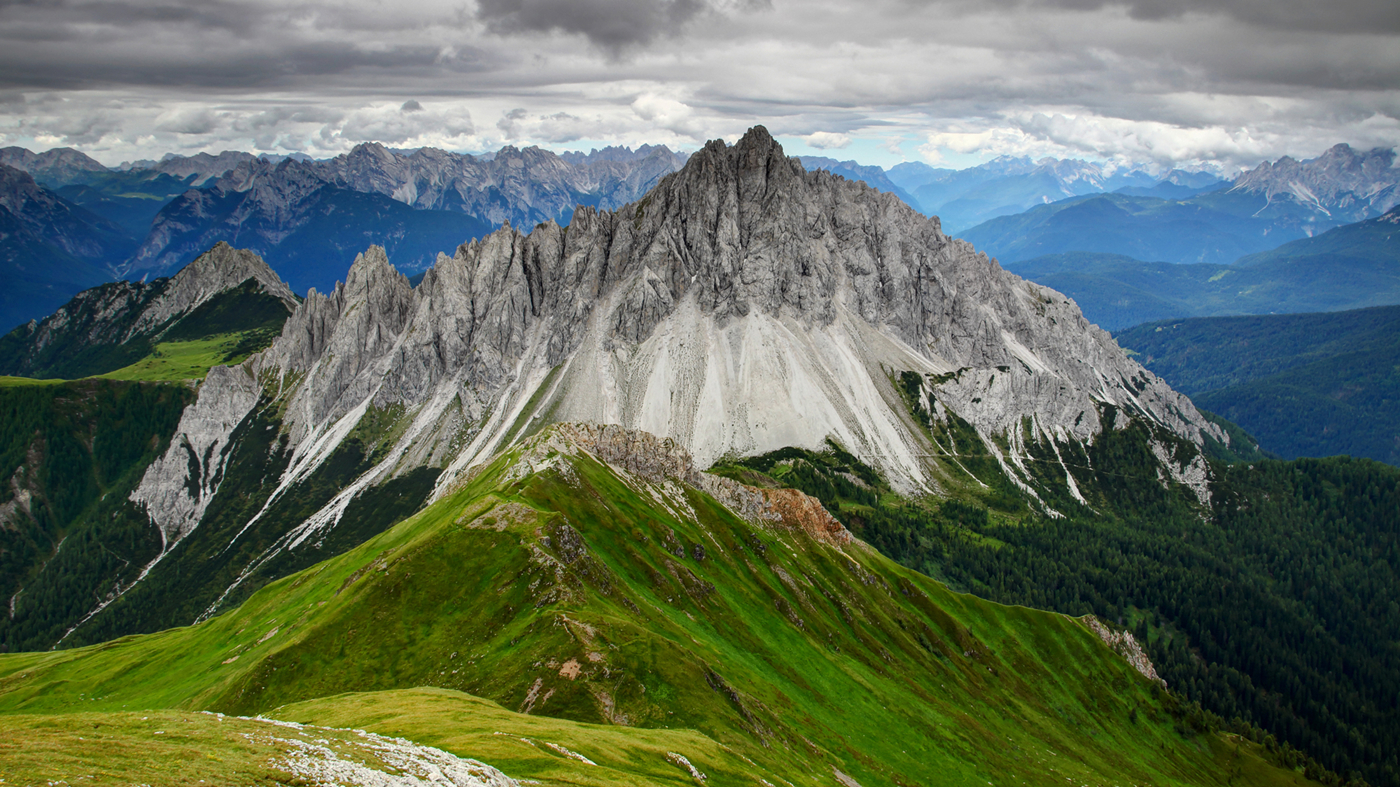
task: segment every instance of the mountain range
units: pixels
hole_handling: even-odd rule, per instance
[[[1378,217],[1335,228],[1317,236],[1295,240],[1267,251],[1243,256],[1231,264],[1148,262],[1116,254],[1075,252],[1048,255],[1005,265],[1009,270],[1070,295],[1093,322],[1114,331],[1143,323],[1180,317],[1334,311],[1400,303],[1400,210],[1399,206]]]
[[[1001,156],[983,165],[961,170],[939,170],[917,162],[898,165],[889,170],[889,178],[914,195],[910,204],[926,214],[939,216],[949,233],[960,235],[966,230],[998,216],[1021,213],[1033,207],[1087,194],[1095,194],[1133,188],[1150,189],[1164,183],[1179,188],[1184,178],[1204,190],[1221,186],[1223,182],[1209,175],[1186,176],[1182,173],[1171,173],[1160,179],[1140,170],[1115,171],[1083,160],[1045,158],[1034,161],[1025,157]]]
[[[0,721],[26,780],[78,753],[143,776],[180,756],[162,745],[176,720],[186,779],[323,778],[316,774],[463,773],[459,785],[529,779],[581,783],[987,783],[1400,784],[1393,697],[1400,696],[1396,581],[1400,469],[1356,459],[1269,461],[1236,425],[1206,414],[1133,358],[1060,292],[1021,279],[891,194],[803,165],[757,126],[733,146],[712,141],[635,200],[612,209],[580,205],[567,225],[508,223],[435,258],[415,287],[379,245],[361,252],[336,286],[299,297],[258,254],[218,244],[167,280],[103,285],[0,341],[7,369],[63,377],[116,368],[81,380],[5,378],[0,388],[0,582],[10,607],[0,626],[0,656]],[[249,181],[309,175],[304,162],[241,162]],[[372,176],[418,154],[365,150]],[[208,342],[202,362],[172,367],[178,346]],[[240,332],[265,348],[243,359],[227,338]],[[354,729],[414,739],[391,745]],[[464,192],[444,186],[426,205]],[[152,753],[143,765],[122,744]]]
[[[645,146],[637,151],[612,149],[567,160],[537,148],[506,148],[487,158],[427,149],[402,153],[369,143],[335,159],[273,158],[234,153],[178,157],[110,170],[77,151],[62,149],[36,155],[17,147],[0,151],[0,162],[34,170],[34,184],[47,202],[86,217],[81,232],[51,222],[35,238],[9,233],[0,248],[17,261],[11,272],[18,294],[45,293],[47,298],[14,297],[0,317],[12,324],[44,316],[81,289],[116,278],[138,279],[170,275],[219,241],[256,250],[298,291],[330,288],[357,251],[375,243],[393,251],[406,271],[425,269],[437,256],[507,220],[526,227],[551,219],[567,221],[577,203],[612,208],[634,199],[685,160],[663,147]],[[104,232],[102,243],[77,263],[58,255],[46,266],[24,265],[46,246],[90,245],[94,225]],[[12,196],[22,190],[12,177],[0,184]]]

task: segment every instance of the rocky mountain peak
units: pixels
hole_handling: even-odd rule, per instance
[[[173,276],[160,294],[145,308],[128,333],[130,337],[142,334],[164,324],[174,317],[188,313],[217,295],[232,289],[250,280],[256,281],[259,290],[283,302],[289,312],[296,309],[299,301],[286,283],[256,254],[247,250],[237,249],[221,241]]]
[[[55,188],[75,182],[81,182],[85,176],[108,171],[105,166],[74,148],[56,148],[36,154],[24,148],[11,146],[0,150],[0,163],[27,172],[37,180]]]
[[[1234,189],[1265,194],[1269,197],[1288,194],[1303,204],[1314,204],[1325,211],[1348,207],[1356,200],[1368,203],[1379,213],[1400,202],[1396,189],[1400,186],[1400,169],[1394,166],[1396,155],[1394,150],[1379,148],[1359,153],[1346,144],[1337,144],[1316,158],[1299,162],[1287,155],[1272,163],[1266,161],[1255,169],[1241,175],[1235,180]]]
[[[1036,440],[1087,442],[1130,417],[1147,419],[1197,444],[1217,431],[1186,400],[1131,360],[1062,295],[1013,276],[894,197],[823,171],[808,172],[759,126],[732,146],[712,141],[640,200],[613,212],[580,207],[567,231],[551,222],[525,233],[508,225],[441,258],[415,291],[377,247],[362,254],[332,296],[309,295],[258,367],[279,375],[295,371],[302,381],[289,395],[288,418],[294,442],[346,432],[366,409],[400,405],[417,415],[392,466],[444,465],[443,484],[523,434],[550,422],[610,423],[671,438],[705,467],[723,455],[759,453],[789,446],[816,448],[835,438],[911,492],[938,486],[923,458],[939,451],[910,419],[907,403],[889,376],[910,371],[924,381],[919,394],[973,427],[1014,475],[1028,417]],[[1172,476],[1203,483],[1194,469],[1175,468]],[[1107,405],[1120,414],[1106,424],[1099,415]],[[333,450],[335,442],[313,441],[317,452]]]

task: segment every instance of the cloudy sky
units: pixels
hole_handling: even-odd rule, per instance
[[[1400,145],[1400,2],[1389,0],[488,0],[0,0],[0,145],[77,148],[108,164],[164,154],[233,149],[329,156],[371,139],[396,147],[432,146],[471,152],[534,144],[557,150],[655,142],[686,150],[763,122],[792,153],[825,155],[887,166],[906,160],[961,167],[1003,154],[1072,157],[1151,166],[1210,165],[1233,169],[1287,154],[1308,158],[1341,141],[1363,148]]]

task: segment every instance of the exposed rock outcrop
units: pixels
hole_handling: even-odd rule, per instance
[[[1111,629],[1096,617],[1088,614],[1082,619],[1088,628],[1092,631],[1111,649],[1123,657],[1143,676],[1165,688],[1168,684],[1156,672],[1154,666],[1132,633],[1127,631],[1118,631]]]
[[[825,509],[818,500],[794,489],[764,489],[745,485],[730,479],[701,472],[685,449],[673,440],[659,438],[651,434],[614,425],[564,423],[550,426],[527,442],[513,472],[529,474],[551,465],[551,456],[585,452],[618,470],[654,485],[665,485],[668,481],[677,481],[706,492],[731,511],[756,524],[804,532],[815,540],[838,546],[850,544],[854,539],[850,532]]]

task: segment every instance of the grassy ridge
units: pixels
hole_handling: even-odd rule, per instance
[[[267,586],[237,609],[203,624],[76,650],[0,657],[0,711],[51,714],[161,708],[283,713],[301,720],[384,724],[451,742],[448,713],[413,713],[403,699],[339,698],[338,694],[434,687],[480,696],[512,709],[588,723],[691,730],[755,762],[758,772],[834,783],[834,768],[866,785],[927,783],[1156,784],[1296,783],[1296,775],[1269,768],[1247,746],[1193,730],[1172,710],[1172,702],[1074,619],[957,594],[856,544],[840,551],[797,530],[756,529],[696,490],[650,486],[585,456],[532,457],[537,473],[517,478],[508,471],[523,449],[515,449],[454,494],[353,550]],[[615,726],[623,755],[657,735]],[[753,783],[728,779],[716,765],[712,783]]]

